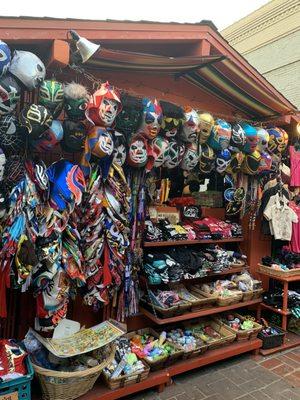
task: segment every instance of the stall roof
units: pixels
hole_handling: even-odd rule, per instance
[[[0,35],[2,39],[15,44],[51,42],[55,39],[67,40],[67,31],[74,28],[80,35],[103,45],[104,49],[88,61],[85,68],[114,71],[123,71],[129,74],[133,74],[137,71],[156,74],[163,73],[174,75],[174,86],[178,79],[183,80],[207,93],[220,99],[229,106],[237,113],[239,111],[250,118],[261,120],[295,114],[298,110],[253,67],[236,51],[230,46],[217,30],[211,21],[202,21],[196,24],[162,23],[147,21],[104,21],[45,18],[35,18],[22,17],[18,18],[1,18]]]

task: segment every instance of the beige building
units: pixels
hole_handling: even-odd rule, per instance
[[[238,51],[283,94],[295,105],[300,109],[300,0],[272,0],[257,10],[226,28],[221,33],[228,42],[233,47]]]

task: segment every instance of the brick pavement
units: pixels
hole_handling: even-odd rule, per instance
[[[241,355],[218,363],[179,375],[174,378],[173,384],[166,388],[163,393],[159,394],[154,390],[148,390],[144,392],[124,398],[124,400],[271,400],[300,400],[300,348],[296,348],[269,357],[255,356],[248,354]]]

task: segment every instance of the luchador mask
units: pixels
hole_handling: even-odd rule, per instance
[[[6,161],[6,157],[2,149],[0,147],[0,183],[3,179],[3,178],[5,167]]]
[[[201,145],[200,150],[200,159],[199,168],[201,173],[204,174],[209,174],[213,170],[215,163],[215,161],[216,157],[213,149],[206,143],[205,143]]]
[[[270,136],[268,147],[268,150],[272,153],[278,154],[284,152],[287,146],[288,142],[288,135],[283,129],[275,127],[275,128],[266,129]]]
[[[17,119],[14,115],[5,115],[0,118],[0,145],[2,149],[6,152],[13,153],[13,152],[17,153],[21,151],[24,146],[23,136],[20,131],[20,127],[19,123]]]
[[[113,164],[114,163],[120,166],[123,166],[126,160],[127,153],[126,146],[126,141],[124,136],[121,132],[114,131],[113,135],[114,139]]]
[[[256,150],[258,142],[257,131],[254,127],[246,123],[241,123],[241,125],[243,128],[245,132],[246,138],[246,142],[244,148],[243,146],[243,151],[248,154],[250,154],[254,152]]]
[[[84,146],[84,141],[86,137],[87,133],[87,127],[83,122],[77,121],[67,120],[63,120],[63,132],[64,132],[61,144],[62,149],[67,152],[78,152],[82,150]]]
[[[150,140],[155,138],[158,134],[161,128],[163,115],[162,114],[162,109],[156,99],[152,102],[149,98],[144,98],[142,102],[143,106],[143,112],[141,125],[138,131],[146,138]]]
[[[208,144],[215,150],[221,150],[229,147],[229,145],[231,137],[231,125],[224,120],[220,119],[217,119],[214,126],[213,127],[208,140]]]
[[[42,105],[48,109],[52,115],[54,119],[58,118],[63,108],[64,96],[64,91],[63,84],[57,81],[53,80],[44,80],[40,87],[38,99],[38,104]]]
[[[268,152],[264,152],[262,153],[261,154],[261,158],[258,170],[259,175],[260,174],[265,174],[270,172],[271,171],[272,163],[272,159]]]
[[[160,136],[158,136],[153,140],[151,144],[152,148],[152,152],[154,157],[154,167],[161,167],[165,162],[167,158],[168,155],[169,141]]]
[[[87,106],[86,115],[87,119],[97,126],[102,126],[109,127],[113,126],[116,116],[121,112],[122,106],[119,92],[112,86],[107,82],[106,83],[101,85],[101,86],[90,98],[89,102]]]
[[[83,86],[79,84],[73,82],[68,84],[64,88],[64,108],[65,112],[70,120],[76,121],[85,120],[85,113],[89,99],[89,95],[87,89]]]
[[[112,155],[114,149],[114,145],[112,136],[110,132],[106,129],[101,127],[93,127],[89,132],[88,136],[89,140],[92,137],[96,136],[97,138],[97,143],[92,147],[92,151],[91,151],[94,156],[101,158]]]
[[[166,160],[164,165],[165,165],[166,168],[171,169],[172,169],[178,166],[181,160],[180,159],[180,149],[178,144],[176,140],[172,139],[170,140],[169,141],[168,148],[168,152]],[[183,155],[185,151],[185,148],[183,148]]]
[[[264,129],[263,128],[259,128],[258,130],[257,128],[258,145],[258,149],[261,153],[265,153],[266,152],[268,148],[268,144],[270,139],[269,133]]]
[[[129,147],[127,158],[127,162],[130,166],[137,167],[142,167],[146,165],[148,158],[147,148],[147,144],[146,140],[143,136],[138,134],[138,135],[133,136],[130,142]]]
[[[7,194],[4,188],[2,187],[0,187],[0,219],[3,218],[6,213],[8,203],[7,198]]]
[[[32,140],[38,139],[52,124],[53,118],[49,111],[43,106],[34,104],[24,107],[20,114],[19,119],[20,125],[24,127],[29,135],[29,138]]]
[[[235,152],[238,152],[242,150],[246,143],[246,136],[245,132],[243,128],[240,124],[234,124],[232,127],[232,134],[230,142],[230,149]]]
[[[30,91],[35,89],[42,83],[44,79],[46,74],[46,70],[44,65],[42,61],[34,54],[30,52],[26,51],[18,51],[18,50],[14,52],[9,68],[9,72],[13,75]]]
[[[7,44],[4,42],[0,40],[0,77],[6,74],[7,71],[11,60],[11,53],[9,48]]]
[[[76,204],[80,204],[82,197],[82,193],[85,189],[85,180],[82,171],[78,165],[75,165],[66,160],[61,160],[54,163],[47,169],[47,174],[49,179],[50,185],[50,197],[52,204],[56,205],[59,210],[65,210],[69,202],[75,201]]]
[[[180,165],[183,170],[190,171],[195,168],[199,161],[199,155],[197,145],[194,143],[190,143],[186,145],[186,149],[182,160]]]
[[[32,143],[35,148],[40,151],[49,151],[52,149],[62,140],[63,136],[63,128],[61,122],[57,120],[53,120],[51,125],[49,129],[48,129],[43,133],[42,138],[38,139]]]
[[[196,141],[199,130],[199,116],[197,112],[193,109],[191,107],[185,107],[183,126],[182,130],[181,135],[183,141],[191,143]]]
[[[221,174],[225,172],[225,171],[229,165],[231,160],[231,154],[229,150],[228,149],[224,149],[218,152],[217,151],[216,160],[216,168],[217,172]]]
[[[121,98],[122,108],[121,112],[117,115],[116,120],[116,124],[115,129],[121,132],[128,138],[132,136],[136,132],[137,132],[140,125],[143,111],[142,100],[138,98],[131,96],[126,93],[121,94]]]
[[[21,90],[20,87],[14,78],[8,75],[7,75],[0,78],[0,116],[3,115],[12,113],[15,109],[20,99],[20,94]]]
[[[212,127],[214,126],[214,119],[212,115],[208,113],[201,113],[203,114],[199,114],[199,122],[200,144],[201,144],[205,143],[208,139],[210,135]]]
[[[244,160],[245,156],[242,152],[237,152],[232,155],[231,160],[227,168],[227,172],[231,174],[233,174],[239,172],[241,168],[242,164]]]
[[[162,108],[163,114],[163,120],[161,129],[160,133],[167,138],[174,138],[180,131],[182,126],[182,122],[184,118],[184,113],[182,108],[177,106],[174,104],[164,101],[159,101]]]
[[[249,175],[253,175],[257,174],[260,165],[261,157],[261,153],[260,155],[259,151],[255,150],[253,153],[249,154],[246,155],[241,168],[243,172]]]

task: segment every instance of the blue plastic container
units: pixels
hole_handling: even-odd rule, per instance
[[[33,379],[34,373],[33,368],[30,361],[28,355],[26,359],[27,375],[24,376],[20,378],[6,382],[0,383],[0,396],[7,395],[12,394],[10,393],[18,392],[18,400],[31,400],[31,380]]]

